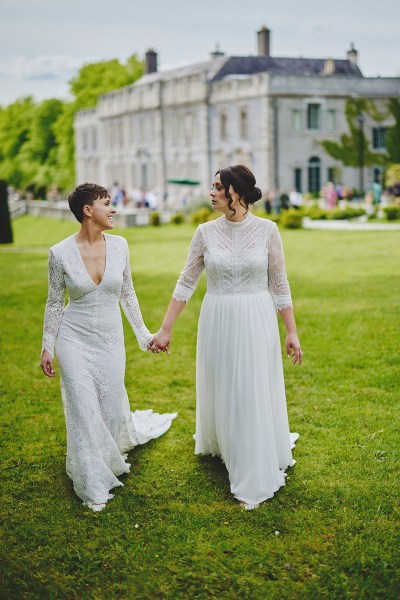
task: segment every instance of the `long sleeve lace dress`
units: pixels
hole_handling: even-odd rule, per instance
[[[130,470],[126,452],[138,445],[158,437],[168,430],[176,413],[160,415],[149,410],[131,412],[124,382],[125,366],[126,362],[120,304],[136,336],[141,349],[145,351],[152,337],[144,324],[131,277],[127,240],[119,236],[103,234],[106,242],[106,268],[101,282],[97,285],[87,272],[74,235],[51,247],[49,257],[49,289],[45,312],[42,351],[46,349],[53,355],[55,346],[60,370],[60,383],[67,430],[67,448],[66,469],[73,482],[75,493],[91,508],[104,504],[112,497],[110,489],[123,485],[116,477]],[[64,307],[65,288],[68,292],[69,303]]]
[[[195,453],[218,455],[223,459],[229,474],[232,495],[251,506],[272,497],[284,483],[285,469],[294,464],[291,452],[297,434],[290,434],[287,413],[280,342],[276,312],[292,305],[290,290],[286,275],[282,244],[277,226],[273,222],[248,214],[242,222],[232,222],[222,217],[199,226],[194,235],[185,267],[178,280],[173,296],[178,301],[188,301],[196,287],[204,267],[206,271],[207,287],[199,318],[197,346],[196,393],[197,397],[196,416]]]

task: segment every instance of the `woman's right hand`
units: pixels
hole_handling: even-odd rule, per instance
[[[53,366],[53,358],[48,350],[44,350],[42,354],[42,357],[40,365],[43,371],[44,375],[48,376],[49,377],[54,377],[55,373]]]
[[[156,348],[169,354],[169,347],[171,335],[171,332],[162,327],[154,336],[152,344],[152,347]]]

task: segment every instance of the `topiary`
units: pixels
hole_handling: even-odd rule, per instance
[[[191,214],[190,219],[191,224],[196,225],[198,225],[207,222],[208,218],[211,213],[212,212],[210,208],[209,208],[204,207],[197,210],[193,213]]]
[[[303,214],[296,210],[289,209],[283,212],[280,217],[280,223],[283,227],[291,229],[295,229],[302,228],[303,220]]]
[[[304,215],[313,220],[323,220],[327,219],[328,215],[327,211],[324,210],[319,207],[318,204],[313,204],[313,205],[305,207],[304,210]]]
[[[388,206],[383,208],[383,212],[385,213],[386,219],[390,221],[400,219],[400,207],[396,206]]]
[[[184,217],[182,213],[177,213],[173,215],[172,214],[170,221],[172,223],[176,225],[184,222]]]
[[[150,225],[155,226],[160,226],[161,224],[161,220],[160,213],[156,211],[154,211],[150,213],[149,218]]]

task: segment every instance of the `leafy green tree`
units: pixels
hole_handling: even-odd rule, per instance
[[[0,178],[5,180],[10,184],[19,187],[23,186],[27,178],[33,172],[32,167],[24,156],[24,149],[29,139],[30,132],[35,105],[31,97],[26,97],[18,100],[6,107],[0,110]]]
[[[358,167],[360,158],[360,147],[363,146],[363,163],[366,167],[385,163],[386,156],[380,153],[372,152],[370,149],[369,143],[362,129],[357,121],[357,117],[362,113],[377,115],[376,106],[364,99],[351,99],[346,102],[346,106],[345,113],[350,132],[349,134],[342,134],[340,143],[329,140],[320,141],[320,144],[330,156],[342,162],[345,166]]]
[[[55,180],[58,186],[65,189],[73,186],[75,178],[74,132],[73,127],[74,116],[77,111],[95,106],[101,94],[129,85],[141,77],[144,72],[144,62],[132,54],[124,65],[117,60],[113,60],[84,65],[70,82],[70,91],[74,99],[71,103],[65,105],[63,112],[55,124],[54,129],[58,146],[57,151],[58,163],[60,167]]]
[[[400,101],[396,98],[391,98],[388,103],[389,109],[395,120],[395,123],[392,127],[388,128],[386,140],[387,149],[388,153],[388,159],[390,163],[400,164]]]
[[[46,100],[36,104],[31,96],[20,99],[4,108],[0,107],[0,178],[19,188],[46,188],[50,185],[56,185],[64,190],[74,185],[74,137],[73,122],[76,111],[95,106],[101,94],[128,85],[138,79],[144,73],[144,63],[133,54],[124,65],[117,60],[113,60],[84,65],[70,83],[70,89],[73,99],[70,103],[55,99]]]

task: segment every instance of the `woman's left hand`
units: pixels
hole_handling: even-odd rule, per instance
[[[299,339],[296,333],[288,333],[286,337],[286,350],[287,356],[292,358],[292,363],[294,364],[298,363],[299,366],[303,363],[303,354],[301,350],[300,343]]]

